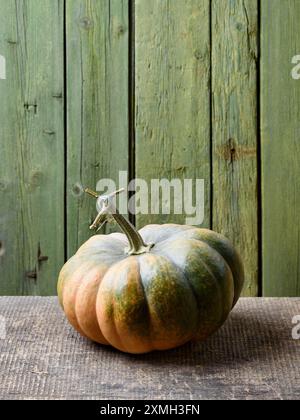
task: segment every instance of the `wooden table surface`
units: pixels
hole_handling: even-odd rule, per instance
[[[241,300],[222,329],[205,343],[193,343],[172,351],[136,356],[123,354],[110,348],[96,345],[79,336],[68,324],[55,298],[25,297],[2,297],[0,301],[0,399],[182,399],[300,399],[300,340],[292,339],[293,317],[300,314],[300,298],[282,299],[245,298]]]

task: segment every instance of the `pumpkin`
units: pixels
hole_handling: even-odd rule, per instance
[[[124,352],[137,354],[174,348],[193,340],[204,340],[221,327],[239,298],[244,283],[244,270],[240,257],[231,244],[225,237],[210,230],[172,224],[146,226],[138,232],[130,222],[120,215],[114,204],[113,195],[98,197],[98,206],[99,214],[91,228],[97,228],[104,222],[113,218],[120,226],[125,234],[96,235],[90,238],[66,264],[60,273],[58,285],[58,294],[60,302],[69,321],[76,330],[84,336],[103,345],[110,345]]]

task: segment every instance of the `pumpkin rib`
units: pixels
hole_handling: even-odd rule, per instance
[[[96,301],[96,315],[99,326],[100,329],[104,337],[111,346],[113,345],[110,340],[106,336],[101,325],[102,323],[100,316],[99,318],[100,306],[99,301],[99,297],[101,297],[101,291],[100,293],[101,288],[101,284],[99,287],[97,296]],[[117,334],[117,332],[114,317],[114,302],[112,298],[111,302],[112,322],[112,327],[115,333],[116,336]],[[113,347],[120,349],[118,350],[124,351],[116,346]]]
[[[186,282],[189,286],[192,295],[193,295],[197,308],[199,309],[199,305],[194,288],[189,279],[184,272],[184,271],[175,261],[171,259],[169,255],[163,254],[163,257],[176,267],[176,269],[180,272],[182,276],[186,281]]]
[[[116,343],[112,344],[111,340],[108,340],[109,344],[121,351],[125,352],[129,352],[124,344],[124,343],[117,327],[115,317],[113,316],[112,319],[112,325],[111,325],[113,328],[116,336],[119,343],[117,345]],[[115,312],[115,304],[114,297],[111,302],[112,308],[111,306],[112,316]],[[103,334],[106,339],[104,332]]]
[[[76,271],[78,267],[78,256],[77,258],[75,254],[63,267],[60,272],[58,281],[57,290],[60,304],[63,309],[64,309],[63,300],[63,295],[66,284],[67,280],[68,282],[68,277],[72,277]],[[72,269],[74,264],[75,268],[76,269]]]
[[[234,299],[234,290],[235,288],[233,275],[230,267],[224,257],[208,244],[206,244],[215,254],[216,257],[223,261],[224,264],[227,269],[228,274],[231,279],[231,285],[226,285],[226,287],[222,287],[215,276],[217,284],[219,284],[221,288],[221,296],[223,303],[222,308],[223,306],[223,316],[221,322],[221,326],[227,318],[230,312]],[[232,301],[230,307],[227,311],[226,309],[226,300],[225,302],[226,297],[225,290],[229,287],[227,286],[232,286],[233,291],[232,296]],[[211,270],[205,262],[205,264],[209,271],[210,272],[212,271]],[[204,241],[200,241],[200,242],[205,243]],[[221,274],[220,272],[220,277],[222,277]]]
[[[234,285],[234,296],[232,308],[234,307],[237,302],[242,290],[244,282],[244,271],[240,256],[226,237],[211,230],[194,227],[190,227],[190,229],[186,229],[176,233],[175,237],[166,240],[158,244],[158,249],[163,248],[169,243],[183,236],[183,239],[188,240],[196,240],[206,244],[224,259],[232,274]]]
[[[126,242],[124,243],[119,239],[112,236],[113,234],[109,235],[96,235],[88,240],[85,244],[81,246],[75,255],[76,257],[81,258],[95,259],[95,262],[100,262],[105,263],[109,268],[116,264],[126,259],[127,257],[125,250],[126,248]],[[93,238],[96,238],[96,240],[92,241]]]
[[[149,331],[149,344],[151,344],[149,352],[156,350],[154,346],[153,347],[152,332],[152,318],[151,314],[150,307],[144,284],[143,279],[140,272],[140,260],[141,256],[137,256],[138,263],[139,267],[138,269],[140,274],[140,282],[142,290],[144,296],[144,300],[147,308],[148,317]]]
[[[190,243],[194,242],[198,244],[205,245],[210,251],[212,260],[214,258],[219,259],[223,263],[227,273],[231,280],[231,285],[225,284],[221,284],[217,278],[224,278],[220,271],[218,277],[214,274],[210,267],[203,259],[203,255],[199,254],[199,258],[202,262],[206,268],[208,272],[212,275],[220,289],[221,293],[220,294],[222,302],[223,311],[223,315],[221,321],[221,326],[225,320],[226,320],[231,309],[234,297],[234,290],[235,288],[233,274],[230,267],[227,262],[225,258],[216,250],[210,245],[200,239],[185,239]],[[225,293],[229,285],[232,289],[233,294],[232,301],[230,305],[230,309],[226,309],[227,304],[226,303],[226,295]],[[219,267],[217,266],[218,271],[219,271]]]
[[[150,225],[146,226],[139,231],[140,234],[146,242],[152,241],[156,245],[157,245],[169,240],[178,234],[188,230],[192,227],[190,226],[185,225],[171,224],[157,225],[153,224],[155,225]],[[173,228],[179,231],[168,234],[164,233],[164,236],[168,236],[166,238],[162,238],[156,237],[162,231],[167,230],[171,231]]]
[[[81,265],[77,266],[73,272],[72,271],[71,279],[68,283],[69,288],[74,286],[73,295],[69,299],[68,303],[67,308],[65,303],[66,295],[65,296],[66,290],[66,281],[64,287],[62,291],[62,300],[64,309],[66,314],[69,321],[77,331],[85,337],[89,338],[82,329],[78,320],[76,309],[76,303],[78,291],[84,280],[84,276],[85,270],[89,270],[95,263],[94,259],[93,261],[88,260]],[[83,272],[80,278],[78,278],[75,285],[72,285],[72,280],[74,283],[74,279],[79,272]],[[80,263],[81,257],[75,254],[73,262],[78,259]]]
[[[90,249],[94,243],[97,244],[103,241],[103,242],[107,242],[106,246],[108,246],[110,241],[110,243],[115,245],[115,242],[119,242],[120,246],[122,245],[122,247],[124,246],[124,242],[118,236],[117,238],[114,234],[111,234],[107,235],[95,235],[88,239],[77,251],[75,255],[80,255],[83,251],[88,250],[90,253]],[[128,242],[125,235],[123,235],[124,237],[125,245],[126,247],[126,241]]]
[[[76,298],[77,292],[83,277],[83,274],[81,274],[81,277],[77,278],[75,284],[74,283],[74,276],[76,279],[76,273],[80,272],[82,269],[82,267],[79,267],[73,274],[73,276],[71,282],[69,282],[68,286],[68,290],[69,294],[70,286],[72,292],[69,296],[67,295],[66,297],[66,289],[62,292],[62,296],[63,306],[67,317],[72,326],[82,335],[87,338],[88,338],[84,332],[81,328],[78,321],[76,312],[75,308]]]
[[[190,341],[194,331],[190,331],[190,323],[188,323],[188,318],[178,318],[178,314],[186,312],[190,314],[190,318],[189,322],[195,322],[195,329],[197,321],[193,317],[195,313],[190,305],[188,311],[185,303],[193,302],[195,311],[197,311],[197,306],[195,301],[195,297],[186,282],[185,283],[180,275],[182,273],[173,262],[168,259],[163,255],[158,255],[152,252],[139,257],[145,261],[142,265],[144,272],[140,274],[144,282],[146,281],[145,274],[152,279],[149,285],[144,285],[151,311],[153,323],[152,343],[155,350],[163,350],[168,348],[177,347],[181,343]],[[166,318],[168,311],[162,315],[161,306],[164,306],[166,302],[163,292],[163,288],[171,279],[176,291],[180,285],[181,294],[182,292],[186,293],[179,299],[178,291],[172,296],[172,292],[170,296],[172,300],[169,304],[170,311],[171,318]],[[164,281],[161,285],[161,289],[157,295],[157,286],[160,276]],[[177,318],[173,318],[175,314],[174,310],[170,309],[174,304],[178,304]],[[164,327],[165,333],[162,333],[163,324],[168,325],[168,329]],[[161,334],[166,334],[166,340],[164,341]],[[170,329],[173,325],[168,322],[176,322],[173,324],[174,330]],[[159,295],[164,296],[160,302]],[[156,270],[153,272],[148,270],[152,268]],[[168,269],[167,273],[165,266],[167,263]],[[186,302],[182,302],[181,299],[186,299]],[[159,305],[152,305],[157,302]],[[170,273],[173,277],[169,278]],[[178,333],[182,334],[177,337]],[[156,332],[160,332],[159,336]],[[153,283],[153,278],[156,281]],[[183,331],[188,331],[183,334]],[[177,340],[180,336],[180,341]],[[184,322],[185,327],[182,326]],[[187,324],[189,329],[187,330]]]
[[[215,280],[217,287],[220,292],[220,297],[222,301],[223,305],[222,304],[223,309],[223,313],[219,325],[222,325],[224,321],[224,319],[226,319],[228,315],[227,311],[225,311],[224,306],[225,308],[225,303],[224,301],[226,297],[225,297],[221,286],[218,280],[211,270],[208,265],[204,260],[203,262],[203,258],[200,257],[202,263],[205,267],[209,274],[210,273],[212,275]],[[231,273],[230,269],[228,265],[224,259],[224,262],[228,268],[228,270],[230,271],[229,275]],[[212,249],[211,246],[210,248]]]
[[[85,336],[92,340],[101,344],[107,345],[109,344],[103,335],[100,328],[96,315],[96,303],[97,293],[101,282],[104,275],[107,270],[103,266],[102,272],[100,271],[100,267],[95,267],[86,275],[82,282],[79,286],[76,296],[75,303],[75,309],[77,317],[77,321]],[[83,325],[88,321],[93,324],[94,331],[88,330],[91,326],[87,325]],[[84,297],[88,300],[83,308],[81,303],[84,302]],[[96,284],[93,285],[95,277],[96,279]]]
[[[188,233],[192,234],[196,234],[197,238],[192,238],[198,240],[205,243],[215,250],[219,254],[223,257],[230,269],[231,270],[234,282],[234,297],[232,309],[234,307],[238,300],[242,291],[244,283],[244,270],[240,255],[239,254],[230,242],[225,236],[215,232],[208,229],[192,228]]]
[[[202,241],[207,243],[211,247],[217,251],[225,260],[229,266],[232,272],[232,274],[236,281],[237,282],[241,281],[240,277],[244,278],[244,273],[243,266],[240,255],[230,242],[225,236],[207,229],[199,229]]]
[[[168,242],[170,242],[176,239],[177,237],[194,229],[194,227],[183,225],[184,226],[173,224],[175,225],[169,224],[164,224],[166,225],[161,225],[162,228],[166,226],[169,227],[169,226],[172,227],[172,226],[178,228],[178,232],[177,230],[174,234],[173,232],[169,237],[167,237],[160,241],[158,241],[156,245],[160,245],[159,246],[163,245]]]
[[[58,285],[57,287],[59,300],[63,308],[63,304],[62,299],[65,287],[68,282],[68,278],[71,278],[76,274],[77,270],[82,268],[81,264],[83,264],[83,266],[87,265],[92,264],[92,259],[96,264],[96,260],[95,255],[93,255],[89,256],[89,260],[86,260],[84,255],[79,255],[75,254],[74,256],[69,259],[69,260],[64,266],[61,271],[59,275]]]
[[[115,301],[114,294],[112,294],[110,304],[111,302],[111,316],[112,326],[115,333],[114,335],[116,336],[121,346],[115,345],[114,343],[114,347],[122,351],[126,351],[121,338],[118,332],[115,320]],[[107,337],[103,331],[103,329],[101,326],[101,318],[99,318],[99,312],[101,313],[100,303],[99,302],[101,298],[101,290],[102,282],[99,287],[97,296],[96,305],[96,311],[99,327],[104,337],[109,343],[111,345],[112,345],[111,340]],[[114,285],[116,281],[116,277],[114,277],[113,280],[111,287],[112,291],[114,290]],[[108,277],[110,271],[115,267],[113,265],[107,272],[103,279],[104,280],[107,274]]]
[[[121,343],[123,347],[123,351],[127,352],[128,353],[132,353],[129,349],[127,343],[125,344],[123,339],[122,338],[122,331],[121,333],[118,324],[115,322],[116,320],[114,316],[114,321],[116,330],[119,340]],[[130,257],[131,261],[135,260],[137,263],[138,265],[137,258],[134,256],[132,256]],[[114,280],[114,287],[116,284],[116,280]],[[128,279],[128,272],[127,272],[126,275]],[[114,296],[116,295],[114,292]],[[127,260],[126,263],[128,263]],[[125,262],[124,263],[125,265]]]
[[[147,311],[148,309],[148,302],[146,298],[145,300],[145,291],[143,286],[141,273],[140,270],[140,265],[139,256],[137,255],[138,256],[133,256],[131,257],[131,261],[135,261],[136,265],[135,269],[137,277],[136,279],[136,283],[140,286],[140,291],[142,294],[143,299],[143,304],[146,305]],[[150,331],[150,338],[147,333],[147,344],[143,343],[146,348],[146,350],[140,351],[133,351],[129,349],[128,343],[126,343],[125,349],[126,347],[126,352],[131,353],[146,353],[151,351],[154,350],[153,345],[153,343],[151,339],[151,324],[150,322],[151,318],[150,314],[148,314],[148,318],[146,323],[147,325],[146,329],[148,334]],[[118,326],[117,325],[117,329],[121,342],[121,335],[122,335],[119,330]],[[127,273],[128,277],[129,273]],[[144,336],[143,339],[144,341]]]
[[[143,292],[143,289],[141,283],[142,283],[140,269],[140,264],[138,258],[138,256],[131,256],[131,261],[135,261],[137,265],[136,267],[136,271],[138,276],[137,283],[139,283],[141,287],[141,288]],[[127,344],[125,346],[123,341],[121,337],[122,337],[122,331],[119,331],[118,325],[117,327],[116,325],[117,330],[120,340],[124,346],[125,350],[129,353],[135,353],[131,351],[130,350]],[[127,277],[128,279],[129,272],[127,272]],[[147,343],[149,344],[151,348],[151,342]],[[144,302],[145,304],[145,300],[144,298]],[[149,351],[151,350],[147,350],[147,352]],[[148,324],[149,327],[149,322]],[[149,321],[149,319],[147,320]]]
[[[221,302],[222,300],[222,307],[223,305],[223,297],[222,288],[214,273],[211,270],[208,265],[203,259],[200,254],[198,257],[201,264],[214,282],[216,288],[218,292],[218,295]],[[200,325],[200,318],[202,310],[199,300],[197,297],[197,292],[189,277],[186,275],[184,271],[178,263],[174,260],[172,256],[168,253],[167,255],[170,260],[182,271],[184,277],[187,281],[191,288],[195,297],[196,302],[199,314],[199,323]],[[222,310],[221,318],[218,323],[222,325],[224,314]],[[186,239],[187,244],[188,243],[192,242],[191,241]],[[201,243],[201,241],[195,240],[197,243]],[[166,255],[165,252],[164,250],[164,255]],[[199,329],[199,325],[198,326]]]

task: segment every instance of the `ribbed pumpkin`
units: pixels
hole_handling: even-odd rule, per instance
[[[79,333],[96,342],[114,347],[124,352],[133,353],[143,353],[174,348],[192,340],[204,340],[222,326],[239,297],[243,286],[244,278],[243,265],[237,252],[226,238],[212,231],[189,226],[173,225],[148,225],[138,232],[117,210],[113,205],[112,196],[98,198],[98,208],[100,212],[92,228],[96,227],[112,216],[121,227],[125,234],[96,235],[89,239],[66,264],[60,273],[58,287],[59,299],[69,321]]]

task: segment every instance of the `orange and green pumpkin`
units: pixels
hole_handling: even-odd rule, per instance
[[[100,214],[94,227],[108,217],[112,217],[119,223],[125,234],[96,235],[89,239],[66,264],[60,273],[58,287],[59,299],[69,321],[77,331],[87,338],[99,343],[112,346],[124,352],[133,353],[145,353],[150,351],[171,349],[193,340],[204,340],[222,326],[240,296],[244,280],[244,271],[240,257],[231,244],[226,238],[212,231],[189,226],[173,225],[150,225],[137,232],[133,226],[117,212],[109,196],[99,199]]]

